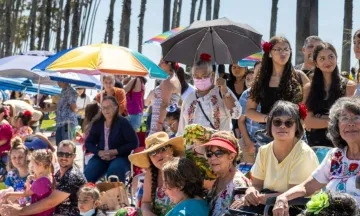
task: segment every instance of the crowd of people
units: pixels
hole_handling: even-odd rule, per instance
[[[146,78],[108,75],[103,76],[103,89],[92,99],[87,95],[84,87],[73,88],[70,84],[59,82],[61,94],[48,103],[43,102],[47,96],[36,96],[40,99],[39,107],[34,108],[25,94],[13,91],[9,99],[3,91],[0,109],[0,148],[2,173],[7,173],[4,179],[5,189],[0,191],[0,215],[105,215],[100,209],[100,192],[94,185],[106,176],[116,176],[124,183],[131,166],[141,168],[140,174],[144,179],[143,184],[134,182],[138,190],[143,192],[137,207],[138,215],[150,216],[157,215],[210,215],[217,216],[230,214],[229,208],[247,215],[262,214],[268,198],[277,197],[272,211],[272,215],[359,215],[360,194],[357,177],[360,170],[360,69],[340,73],[337,65],[338,55],[333,45],[323,41],[319,36],[310,36],[305,40],[303,48],[304,62],[294,67],[291,62],[293,50],[286,37],[276,36],[263,44],[263,58],[249,69],[236,62],[229,66],[229,74],[225,73],[225,65],[213,65],[210,54],[202,53],[191,67],[184,69],[177,63],[161,59],[159,65],[168,75],[168,79],[156,81],[156,86],[145,99]],[[195,124],[214,130],[207,142],[190,149],[205,160],[215,177],[211,180],[205,178],[197,162],[186,157],[187,148],[183,136],[187,133],[186,126]],[[55,146],[38,128],[48,112],[56,112]],[[85,158],[83,171],[75,164],[76,146],[74,139],[81,143]],[[360,29],[353,35],[354,53],[360,63]],[[297,197],[312,197],[309,202],[297,207],[289,205]],[[147,125],[147,136],[141,151],[134,153],[140,145],[143,124]],[[244,162],[252,166],[250,174],[242,173],[238,165]],[[327,154],[320,157],[314,148],[326,149]],[[244,194],[234,194],[235,188],[244,188]],[[81,131],[75,131],[79,124]]]

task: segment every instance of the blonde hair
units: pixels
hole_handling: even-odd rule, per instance
[[[26,164],[28,165],[29,163],[28,157],[29,153],[29,151],[27,147],[24,144],[21,138],[19,137],[15,137],[11,142],[11,148],[9,152],[9,157],[7,165],[7,170],[9,171],[15,169],[15,168],[11,161],[11,155],[13,151],[18,150],[23,150],[25,155]]]
[[[54,170],[53,161],[53,152],[50,150],[46,149],[40,149],[32,152],[31,156],[31,160],[35,162],[37,165],[41,164],[46,168],[47,168],[52,177],[53,178],[55,169]],[[54,189],[56,187],[55,182],[52,178],[53,186]]]
[[[236,149],[236,156],[233,161],[233,165],[236,166],[237,160],[238,160],[241,153],[241,151],[240,147],[238,143],[238,139],[234,136],[232,132],[226,131],[217,131],[219,132],[215,132],[211,137],[212,138],[221,138],[229,141]]]

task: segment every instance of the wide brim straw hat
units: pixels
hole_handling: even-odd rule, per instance
[[[164,132],[158,132],[153,134],[146,138],[145,142],[145,146],[146,146],[144,150],[138,153],[135,153],[128,156],[129,159],[132,164],[141,168],[149,168],[151,164],[149,155],[147,154],[165,146],[170,145],[172,148],[174,152],[174,156],[183,156],[185,155],[184,138],[182,137],[177,137],[170,139],[169,138],[168,134]]]

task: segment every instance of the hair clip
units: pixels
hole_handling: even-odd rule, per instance
[[[304,104],[300,103],[298,104],[299,108],[299,113],[302,120],[305,120],[306,116],[307,118],[308,113],[307,108]]]
[[[176,111],[178,107],[178,105],[176,104],[172,104],[174,105],[170,105],[166,108],[167,112],[171,112],[171,113]]]
[[[27,110],[22,114],[27,117],[28,116],[32,117],[30,116],[32,116],[32,112],[28,110]]]
[[[91,187],[95,188],[95,184],[91,182],[87,183],[83,186],[89,187]]]
[[[270,53],[271,50],[273,45],[271,43],[267,42],[265,42],[264,44],[263,42],[262,48],[265,54],[266,53]]]

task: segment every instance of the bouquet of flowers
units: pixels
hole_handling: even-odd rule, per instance
[[[197,154],[194,150],[194,147],[198,145],[204,144],[210,140],[212,134],[217,131],[210,128],[206,128],[200,125],[196,124],[192,124],[185,127],[184,132],[183,138],[185,139],[185,151],[186,157],[194,161],[200,169],[202,174],[206,180],[212,180],[216,178],[216,176],[212,171],[208,164],[207,159],[202,155]]]

